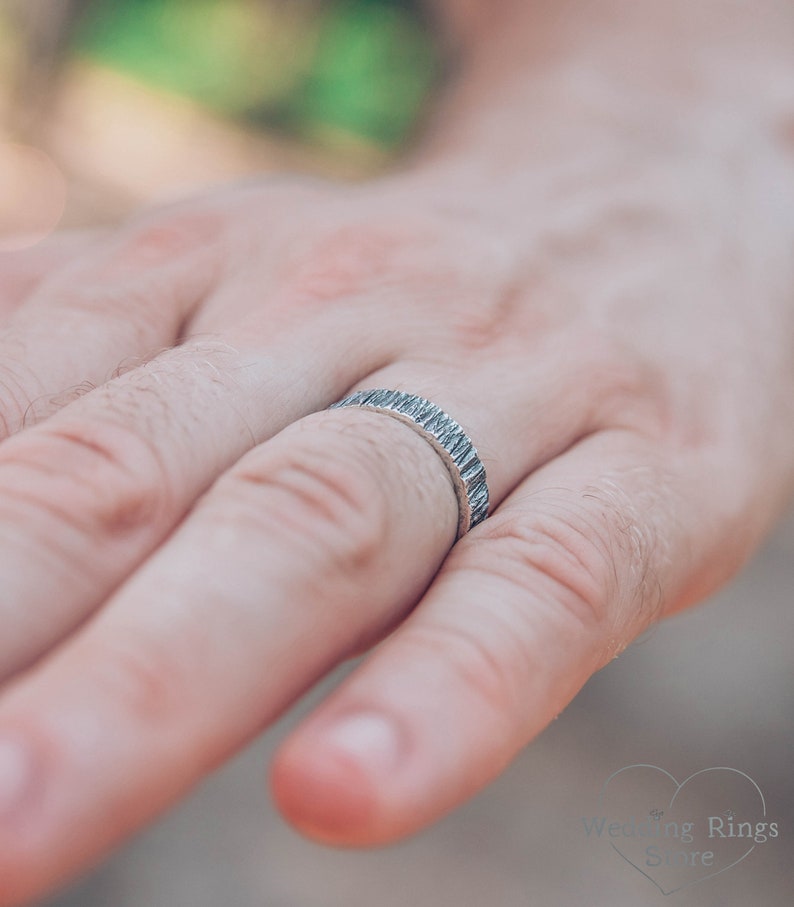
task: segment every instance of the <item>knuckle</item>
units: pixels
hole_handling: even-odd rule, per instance
[[[160,264],[170,265],[176,261],[193,256],[197,250],[204,250],[216,244],[226,229],[226,221],[221,212],[210,208],[150,212],[132,222],[122,236],[119,244],[108,257],[107,267],[126,270],[144,265],[148,267]]]
[[[589,629],[602,626],[608,621],[611,603],[614,597],[617,580],[612,554],[613,548],[610,530],[604,521],[593,518],[586,508],[568,502],[551,505],[545,503],[533,509],[531,517],[520,514],[497,515],[486,523],[475,548],[477,568],[497,575],[500,580],[519,586],[525,597],[548,591],[555,607]]]
[[[118,709],[123,716],[145,725],[157,725],[185,714],[190,703],[190,691],[195,688],[195,680],[173,645],[167,649],[150,634],[126,627],[123,633],[116,632],[113,638],[86,642],[82,655],[88,677]]]
[[[51,318],[56,312],[64,334],[72,329],[84,332],[87,314],[95,324],[103,324],[112,332],[122,331],[132,334],[136,344],[144,348],[158,345],[164,324],[172,331],[180,326],[182,317],[218,281],[226,235],[222,215],[211,211],[149,214],[126,227],[89,257],[53,278],[39,302],[46,305]]]
[[[625,344],[598,331],[586,329],[565,339],[564,348],[558,351],[565,361],[573,363],[575,367],[567,369],[572,393],[585,386],[589,408],[589,423],[595,427],[625,427],[647,436],[663,437],[671,417],[670,392],[666,377],[642,355]]]
[[[485,523],[477,545],[472,547],[478,569],[497,574],[500,579],[534,593],[546,588],[555,609],[578,622],[586,630],[599,634],[619,632],[638,617],[648,624],[657,616],[662,604],[662,589],[655,567],[665,553],[651,521],[641,515],[636,505],[617,480],[603,476],[598,483],[586,487],[578,500],[566,492],[556,500],[548,496],[529,499],[532,514],[508,512]]]
[[[386,495],[368,463],[329,439],[329,444],[323,447],[303,446],[282,450],[275,456],[244,460],[221,481],[225,493],[221,496],[227,519],[236,522],[252,520],[257,530],[270,535],[274,529],[335,571],[344,575],[359,575],[375,565],[383,548],[388,530]]]
[[[450,324],[453,331],[456,345],[465,355],[475,355],[485,352],[491,352],[515,337],[517,324],[515,315],[522,298],[521,292],[514,287],[498,288],[485,286],[475,305],[457,306],[452,313]]]
[[[103,273],[101,267],[84,273],[78,281],[70,274],[67,282],[50,288],[48,317],[56,317],[62,336],[83,336],[86,332],[86,318],[90,319],[92,331],[106,338],[122,337],[125,344],[133,348],[150,349],[159,347],[164,328],[169,331],[180,319],[185,299],[192,297],[192,285],[204,279],[199,269],[190,275],[175,274],[162,275],[138,267],[128,275]]]
[[[491,714],[509,722],[524,711],[526,691],[529,687],[529,658],[518,641],[515,633],[495,620],[493,614],[488,614],[476,628],[451,621],[440,623],[425,621],[402,631],[402,638],[423,657],[429,654],[433,661],[442,663],[454,688],[463,691],[465,697],[482,703]]]
[[[284,263],[282,277],[290,297],[298,303],[322,302],[358,296],[365,290],[371,290],[388,279],[388,275],[394,271],[393,262],[401,242],[398,236],[368,224],[346,224],[325,231],[300,244]]]
[[[628,613],[638,613],[647,623],[659,616],[664,597],[658,567],[670,560],[670,541],[656,529],[661,524],[676,525],[669,508],[674,496],[668,476],[659,468],[643,465],[635,467],[626,474],[616,473],[602,476],[599,481],[585,488],[583,496],[588,505],[582,510],[589,516],[583,522],[582,532],[590,525],[592,534],[600,532],[601,543],[609,560],[610,594],[614,619],[625,622]],[[639,498],[627,490],[626,484],[629,479],[646,489]]]
[[[50,420],[0,449],[0,481],[6,503],[17,499],[28,509],[32,507],[92,538],[128,537],[162,522],[168,510],[168,480],[152,443],[125,426],[113,422],[69,423]]]

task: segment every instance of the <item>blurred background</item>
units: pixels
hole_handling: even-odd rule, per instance
[[[49,907],[566,907],[581,905],[620,907],[674,903],[679,907],[787,907],[794,902],[794,682],[790,641],[794,638],[794,521],[788,520],[739,579],[712,601],[655,629],[594,678],[567,711],[487,791],[425,833],[397,846],[365,853],[341,852],[313,845],[292,832],[276,814],[265,790],[265,765],[282,736],[351,666],[344,666],[244,754],[205,783],[193,796],[77,885],[48,902]],[[451,59],[422,3],[387,0],[0,0],[0,253],[33,244],[57,227],[113,222],[137,207],[251,173],[296,170],[356,180],[388,167],[419,132]],[[780,824],[780,837],[756,848],[741,865],[666,897],[604,842],[586,838],[581,817],[598,815],[598,797],[609,774],[634,762],[657,764],[681,780],[704,767],[729,766],[750,774],[765,793],[769,817]],[[703,799],[702,816],[714,806]]]
[[[296,169],[341,178],[356,178],[383,168],[417,132],[445,57],[435,37],[430,14],[420,2],[397,0],[0,0],[0,236],[0,244],[19,234],[33,240],[58,218],[65,227],[116,220],[132,209],[216,182],[273,170]]]

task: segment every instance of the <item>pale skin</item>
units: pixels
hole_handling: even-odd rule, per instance
[[[20,905],[53,889],[101,857],[236,752],[339,661],[381,643],[282,745],[271,768],[271,791],[287,819],[317,840],[351,847],[387,843],[417,831],[482,788],[569,703],[584,683],[655,620],[699,601],[736,573],[773,525],[794,485],[794,144],[794,10],[788,2],[571,0],[567,3],[450,3],[441,5],[463,58],[425,143],[398,173],[351,188],[292,178],[248,184],[138,216],[107,237],[65,238],[0,264],[0,538],[0,620],[0,906]],[[323,410],[353,388],[398,388],[428,397],[454,416],[474,439],[488,472],[493,515],[453,547],[458,507],[444,464],[421,436],[373,412]]]

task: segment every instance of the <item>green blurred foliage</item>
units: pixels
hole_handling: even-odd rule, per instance
[[[333,0],[320,4],[276,0],[94,0],[77,31],[78,52],[156,87],[187,96],[220,113],[254,125],[278,127],[300,137],[325,144],[344,145],[346,141],[369,143],[390,151],[408,138],[439,71],[439,57],[432,35],[418,5],[398,0]]]

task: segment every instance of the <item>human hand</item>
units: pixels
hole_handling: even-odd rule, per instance
[[[9,317],[33,292],[38,285],[48,276],[91,247],[100,235],[97,231],[64,231],[57,235],[11,254],[4,250],[0,250],[0,324]]]
[[[287,817],[309,834],[334,843],[368,845],[408,835],[466,798],[490,779],[569,702],[583,683],[652,621],[703,597],[737,570],[770,526],[792,485],[792,274],[786,251],[794,234],[787,157],[761,138],[722,157],[707,148],[660,148],[622,134],[588,148],[574,143],[495,184],[475,168],[428,165],[354,189],[291,181],[251,185],[141,216],[39,281],[37,267],[9,303],[0,337],[0,421],[9,437],[0,444],[1,620],[0,669],[8,682],[0,702],[0,905],[18,904],[66,880],[163,809],[256,734],[335,663],[384,641],[283,746],[273,766],[273,791]],[[420,436],[384,415],[324,408],[355,387],[395,387],[430,398],[463,424],[488,470],[493,515],[453,547],[458,508],[444,464]]]
[[[334,663],[388,637],[284,746],[274,762],[273,790],[288,818],[322,840],[361,845],[392,840],[431,821],[484,784],[571,699],[587,678],[656,618],[705,595],[738,568],[771,522],[791,477],[789,316],[769,287],[753,288],[752,249],[740,248],[728,273],[703,248],[743,236],[719,211],[704,231],[705,206],[681,161],[637,161],[637,169],[583,200],[578,188],[534,201],[525,230],[473,188],[465,217],[451,196],[412,176],[354,189],[288,183],[250,187],[146,215],[82,255],[39,286],[4,324],[2,415],[10,436],[0,447],[3,615],[0,661],[6,679],[22,668],[0,700],[0,904],[13,904],[49,888],[121,840],[244,744]],[[458,419],[475,441],[488,472],[494,514],[452,548],[457,520],[456,498],[441,460],[419,435],[383,415],[351,410],[319,412],[353,387],[397,387],[429,397]],[[655,191],[675,180],[683,185],[674,205]]]

